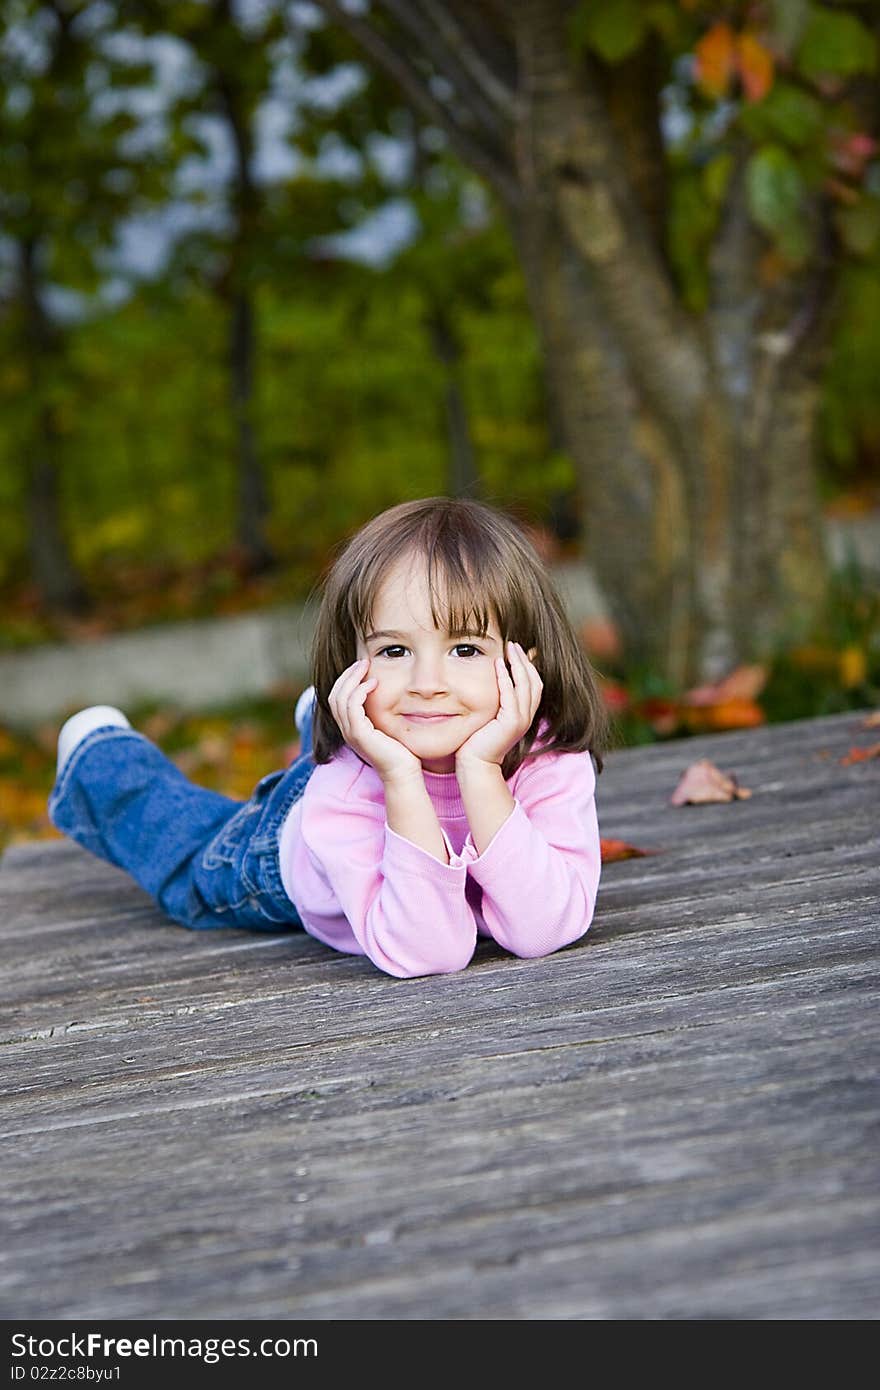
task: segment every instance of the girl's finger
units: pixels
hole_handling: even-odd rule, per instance
[[[514,675],[518,678],[516,684],[517,694],[521,696],[521,711],[523,719],[530,724],[539,705],[543,686],[540,676],[520,643],[511,643],[512,655],[515,659]]]
[[[364,709],[365,702],[372,690],[378,683],[377,678],[373,677],[356,685],[348,692],[347,707],[349,719],[357,719],[365,716]]]
[[[356,684],[360,678],[366,665],[365,661],[361,660],[354,663],[343,671],[337,678],[331,690],[330,698],[344,690],[348,686],[352,684]]]
[[[495,719],[503,719],[507,717],[515,705],[515,688],[509,672],[502,656],[495,659],[496,678],[499,694],[499,709]]]
[[[526,660],[522,647],[518,643],[512,642],[508,644],[510,651],[512,679],[517,696],[528,698],[529,688],[529,664]]]

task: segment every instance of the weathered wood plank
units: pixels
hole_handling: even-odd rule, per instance
[[[486,943],[466,973],[441,979],[396,981],[297,934],[189,933],[168,923],[124,876],[64,843],[16,847],[0,865],[0,1028],[3,1088],[0,1189],[8,1233],[0,1257],[0,1316],[421,1318],[876,1317],[880,1254],[879,933],[880,919],[880,766],[837,761],[862,735],[855,715],[615,752],[599,785],[601,830],[659,852],[605,868],[596,924],[585,942],[544,961],[517,961]],[[736,773],[754,796],[731,806],[672,809],[667,798],[686,764],[701,755]]]

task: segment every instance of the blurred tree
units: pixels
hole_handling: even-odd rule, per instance
[[[0,24],[0,145],[5,153],[0,187],[0,250],[2,254],[2,336],[15,391],[18,444],[16,453],[27,520],[27,561],[31,578],[47,607],[57,610],[82,611],[88,599],[72,559],[61,515],[60,490],[73,385],[69,357],[70,322],[88,311],[88,297],[99,285],[101,256],[111,247],[120,216],[131,208],[153,173],[125,149],[124,138],[133,125],[130,118],[95,101],[95,88],[136,83],[146,71],[103,46],[113,29],[112,5],[16,0],[4,7]]]
[[[583,491],[586,550],[622,630],[629,657],[664,672],[678,685],[719,674],[735,662],[765,654],[781,639],[807,626],[822,602],[825,582],[815,470],[817,404],[837,267],[840,257],[874,255],[880,231],[876,154],[877,86],[864,80],[876,69],[878,5],[775,0],[718,5],[701,0],[519,0],[506,6],[498,0],[317,0],[327,17],[350,35],[369,62],[397,84],[415,110],[445,132],[452,151],[492,189],[512,228],[540,333],[554,410]]]
[[[269,506],[266,477],[257,436],[254,407],[256,344],[254,293],[261,276],[265,275],[267,242],[262,191],[255,172],[257,115],[272,81],[272,45],[284,31],[278,7],[264,6],[254,27],[245,22],[233,0],[210,0],[199,5],[186,0],[136,0],[126,7],[128,16],[151,39],[164,34],[186,42],[193,58],[193,80],[188,89],[177,93],[168,112],[172,127],[201,143],[204,156],[211,153],[193,118],[211,117],[220,122],[231,159],[223,177],[223,212],[211,234],[181,239],[177,257],[191,263],[210,246],[207,265],[213,290],[223,304],[227,315],[229,400],[235,436],[237,492],[236,532],[243,568],[253,573],[271,567],[275,560],[265,527]]]

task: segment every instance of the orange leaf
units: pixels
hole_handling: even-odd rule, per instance
[[[868,715],[862,722],[860,727],[865,728],[880,727],[880,709]]]
[[[867,747],[851,747],[850,752],[839,760],[841,765],[851,765],[860,762],[866,761],[870,759],[880,757],[880,742]]]
[[[601,859],[603,863],[614,862],[635,857],[643,857],[647,855],[657,853],[657,851],[639,849],[620,839],[610,839],[602,838],[600,842],[601,846]]]
[[[757,102],[763,99],[772,87],[774,75],[774,57],[755,35],[747,31],[739,35],[736,40],[736,61],[746,101]]]
[[[753,665],[741,665],[720,681],[691,689],[684,697],[685,703],[692,705],[715,705],[735,700],[751,701],[760,693],[766,683],[767,675],[766,667],[758,663]]]
[[[708,95],[719,98],[727,92],[736,68],[737,55],[735,35],[728,24],[720,20],[708,30],[697,43],[695,49],[696,66],[695,71],[696,80]]]
[[[709,759],[702,759],[688,766],[671,797],[671,803],[677,806],[688,804],[700,804],[714,802],[726,802],[751,796],[751,790],[739,787],[735,776],[724,774]]]
[[[710,705],[682,709],[683,721],[690,730],[727,730],[756,727],[766,723],[766,716],[760,706],[750,699],[729,699]]]

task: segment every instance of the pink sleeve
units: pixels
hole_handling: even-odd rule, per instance
[[[466,865],[456,856],[446,865],[386,827],[383,797],[371,786],[372,770],[349,786],[320,785],[320,768],[313,776],[306,793],[302,824],[302,849],[309,863],[300,862],[296,903],[308,932],[338,949],[364,954],[382,971],[400,977],[450,973],[464,968],[472,957],[476,942],[476,921],[465,897]]]
[[[483,889],[482,913],[488,932],[503,947],[521,958],[546,955],[584,935],[592,922],[601,868],[601,851],[595,800],[595,775],[590,753],[548,754],[530,760],[510,784],[516,806],[481,856],[470,861],[469,872]]]

